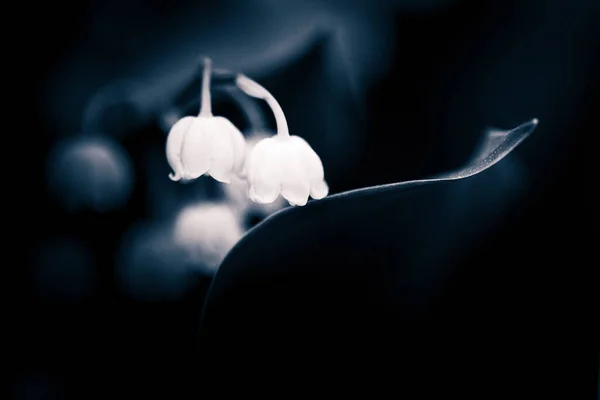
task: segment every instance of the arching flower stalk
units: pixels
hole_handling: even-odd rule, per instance
[[[215,180],[225,183],[229,183],[233,174],[240,174],[243,170],[245,158],[245,140],[241,132],[226,118],[212,115],[210,85],[212,63],[210,59],[204,59],[200,111],[198,117],[188,116],[181,119],[173,125],[168,135],[166,146],[167,159],[174,172],[168,176],[174,181],[195,179],[204,174],[212,176]]]
[[[307,142],[299,136],[290,136],[287,122],[281,106],[270,92],[256,82],[241,74],[236,79],[237,86],[244,92],[253,97],[265,100],[273,112],[276,120],[277,134],[271,137],[261,140],[253,149],[248,157],[244,173],[249,183],[249,196],[254,202],[265,204],[274,202],[280,194],[292,205],[302,206],[306,204],[309,196],[315,199],[325,198],[329,190],[324,178],[324,171],[322,163],[319,157]]]

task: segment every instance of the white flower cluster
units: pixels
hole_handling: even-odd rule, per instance
[[[300,137],[290,135],[284,113],[275,98],[264,88],[244,75],[238,75],[236,81],[237,87],[250,96],[265,100],[274,112],[277,128],[277,135],[260,140],[246,155],[246,146],[244,136],[228,119],[212,115],[210,92],[211,61],[207,59],[204,65],[200,112],[197,117],[187,116],[181,119],[172,126],[167,139],[166,150],[167,159],[174,173],[168,176],[174,181],[195,179],[205,174],[211,176],[219,182],[230,183],[235,176],[248,181],[248,196],[252,201],[262,204],[273,203],[280,195],[292,205],[301,206],[307,203],[309,196],[315,199],[324,198],[328,193],[328,187],[324,179],[324,170],[320,158],[306,141]]]

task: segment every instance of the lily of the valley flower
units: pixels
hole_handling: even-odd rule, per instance
[[[167,159],[174,173],[168,176],[174,181],[195,179],[204,174],[212,176],[215,180],[226,183],[231,181],[232,175],[241,173],[244,166],[245,154],[245,141],[243,135],[230,121],[223,117],[213,116],[211,108],[210,88],[211,68],[211,61],[207,58],[204,65],[200,114],[196,117],[188,116],[183,118],[173,125],[167,138],[166,151]]]
[[[309,196],[315,199],[324,198],[328,193],[328,187],[324,179],[324,170],[320,158],[305,140],[297,136],[290,136],[286,119],[281,107],[274,97],[264,88],[244,75],[238,75],[236,82],[237,86],[248,95],[265,100],[273,111],[276,120],[277,132],[275,136],[261,140],[253,149],[248,158],[245,170],[245,174],[249,183],[249,196],[255,202],[265,204],[274,202],[280,194],[292,205],[302,206],[306,204]]]
[[[274,202],[266,204],[260,204],[251,200],[249,196],[249,185],[247,180],[242,178],[238,179],[234,178],[231,183],[223,188],[225,196],[233,207],[239,212],[243,214],[250,214],[259,216],[263,218],[288,205],[284,198],[280,197]],[[271,136],[263,132],[253,132],[251,135],[246,137],[247,154],[251,154],[253,148],[262,140]]]

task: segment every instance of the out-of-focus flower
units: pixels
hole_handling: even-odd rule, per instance
[[[123,206],[132,192],[134,176],[130,158],[118,143],[107,137],[82,136],[67,139],[59,143],[49,156],[48,167],[48,177],[50,189],[61,204],[72,212],[84,208],[90,208],[99,212],[105,212]]]
[[[161,301],[177,299],[189,290],[195,282],[195,273],[173,240],[172,228],[165,223],[141,223],[135,225],[124,235],[118,257],[116,273],[116,278],[121,291],[132,298],[144,301]]]
[[[280,194],[292,205],[304,206],[307,202],[309,195],[316,199],[324,198],[328,193],[328,187],[324,179],[324,171],[322,163],[319,157],[305,140],[297,136],[290,136],[286,119],[281,107],[274,97],[263,87],[243,75],[239,75],[236,82],[240,89],[251,96],[265,100],[274,112],[277,128],[277,135],[262,140],[255,146],[250,155],[244,172],[250,185],[249,195],[252,200],[258,203],[273,203]]]
[[[145,301],[155,301],[174,300],[186,293],[202,276],[213,275],[226,255],[243,234],[238,218],[226,204],[199,203],[182,208],[173,223],[155,222],[134,225],[123,237],[118,259],[116,276],[121,290],[130,297]]]
[[[243,168],[245,157],[245,146],[243,134],[225,117],[213,116],[211,108],[210,89],[211,61],[206,59],[204,65],[201,108],[198,117],[186,116],[173,125],[167,138],[166,149],[167,160],[175,173],[169,175],[170,179],[177,181],[182,179],[187,180],[195,179],[204,174],[212,176],[215,180],[226,183],[230,183],[232,175],[240,173]]]
[[[243,230],[234,211],[227,204],[205,203],[199,203],[185,208],[180,212],[175,222],[173,233],[174,242],[183,249],[190,263],[201,268],[205,272],[212,274],[216,271],[227,253],[243,235]]]

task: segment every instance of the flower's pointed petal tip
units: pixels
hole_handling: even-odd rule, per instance
[[[272,203],[276,200],[279,195],[279,190],[274,190],[268,193],[263,194],[257,193],[253,184],[248,190],[248,194],[251,200],[256,203],[261,204],[268,204]]]
[[[282,193],[282,195],[288,202],[291,206],[302,206],[306,205],[308,201],[308,197],[288,196],[290,195],[286,196],[286,195]]]
[[[203,175],[208,171],[196,172],[192,173],[185,171],[182,175],[182,179],[188,181],[194,180],[199,178],[199,177]]]
[[[250,199],[254,202],[260,204],[270,204],[274,202],[275,200],[251,194],[250,195]]]
[[[178,172],[174,174],[172,173],[169,174],[169,178],[173,181],[180,181],[182,179],[182,175]]]
[[[229,168],[218,165],[214,165],[205,173],[210,176],[217,181],[223,183],[230,183],[231,181],[232,172]]]
[[[312,198],[317,200],[322,199],[327,196],[329,192],[329,188],[326,182],[324,181],[320,181],[312,186],[310,194]]]
[[[296,204],[302,206],[306,204],[308,200],[310,193],[310,186],[308,180],[309,179],[305,179],[301,176],[295,176],[296,179],[292,181],[285,179],[282,185],[281,194],[283,198]]]
[[[231,182],[231,178],[228,176],[219,176],[218,173],[216,177],[214,174],[209,173],[207,174],[217,181],[221,183],[230,184]]]
[[[302,181],[284,183],[281,190],[281,196],[289,202],[295,205],[299,206],[303,206],[307,203],[310,193],[310,187],[307,180],[302,185]]]

